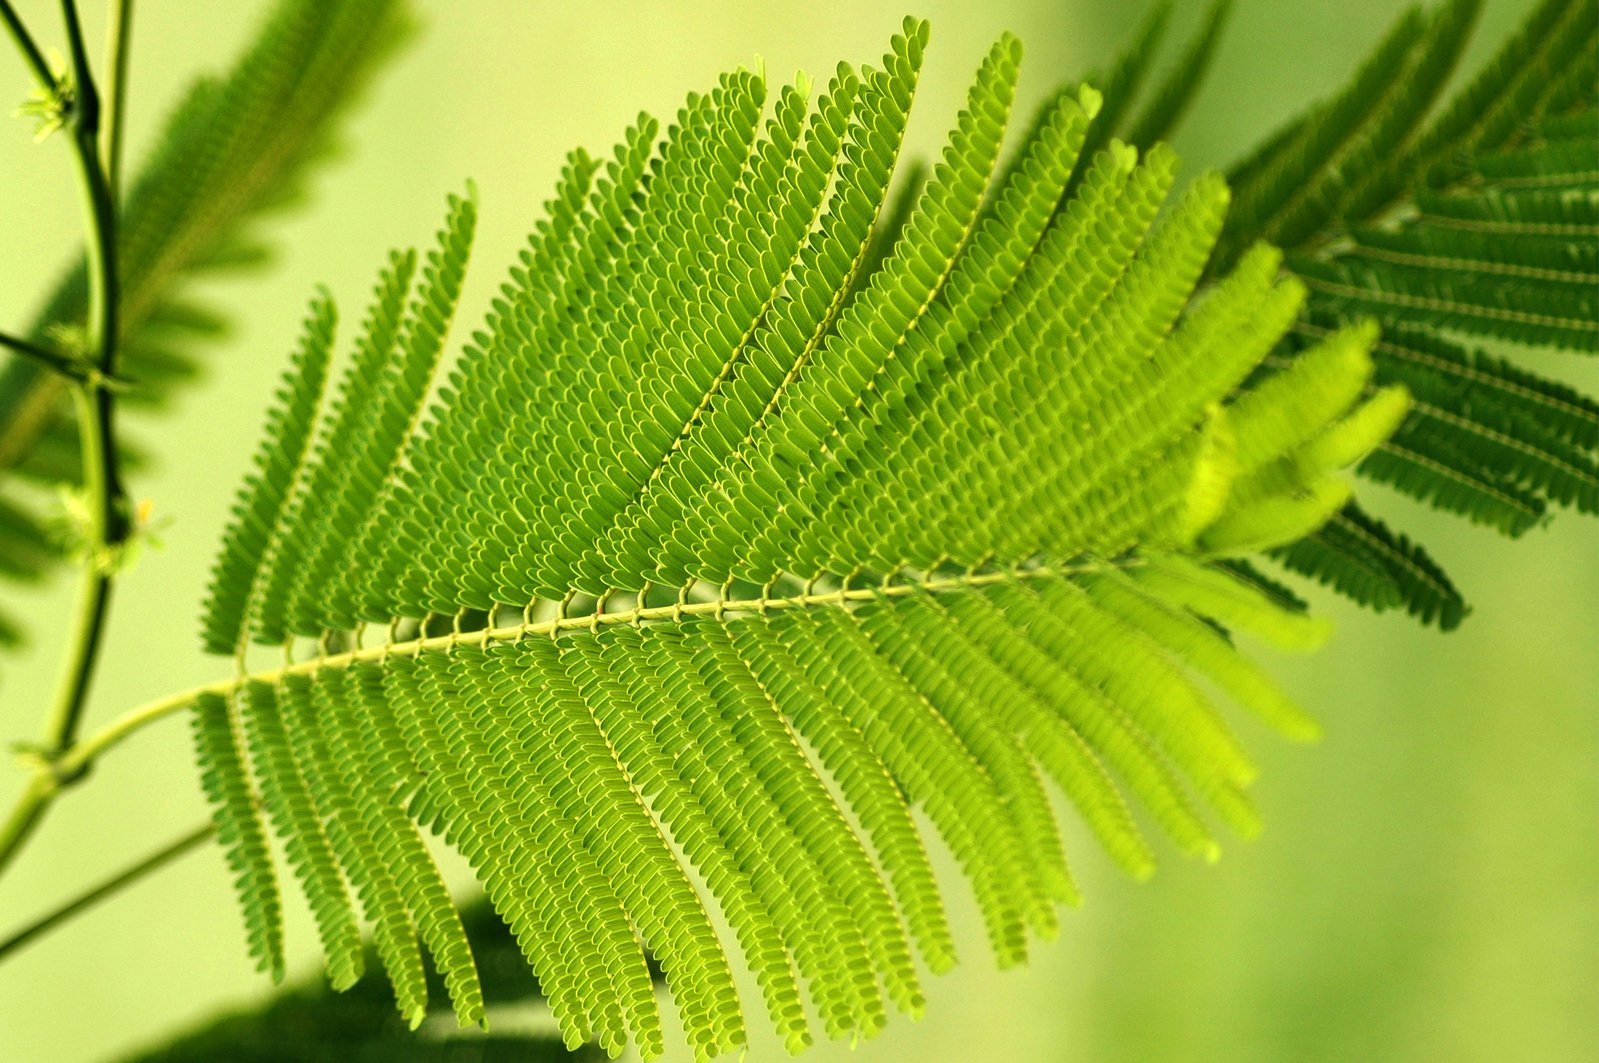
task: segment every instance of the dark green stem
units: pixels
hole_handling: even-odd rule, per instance
[[[87,547],[75,624],[58,692],[47,719],[39,752],[45,766],[35,773],[9,817],[0,826],[0,873],[5,869],[37,827],[54,794],[82,774],[82,770],[62,771],[55,762],[73,747],[104,634],[117,553],[129,532],[115,440],[115,400],[111,390],[84,380],[73,388],[79,423],[83,486],[88,506]],[[72,111],[72,145],[80,174],[86,227],[89,300],[85,346],[90,364],[101,380],[115,378],[118,326],[117,212],[98,146],[100,107],[74,1],[62,0],[76,83]],[[38,72],[37,50],[7,0],[0,0],[0,12],[25,56]]]
[[[74,113],[76,127],[97,133],[99,125],[99,99],[87,54],[75,0],[62,0],[61,7],[68,37],[75,83]]]
[[[45,58],[13,7],[9,0],[0,0],[0,21],[4,21],[8,31],[33,73],[41,88],[48,90],[55,86],[55,78]]]
[[[44,745],[48,755],[56,755],[73,745],[99,653],[111,593],[117,550],[127,538],[129,528],[115,440],[115,397],[108,389],[79,386],[75,391],[83,466],[83,487],[88,503],[87,552],[74,632],[62,680],[45,729]],[[117,212],[98,146],[100,108],[74,0],[61,0],[77,85],[72,140],[82,182],[84,214],[91,237],[86,250],[90,290],[86,345],[101,376],[114,377],[118,331],[119,282],[116,257]]]
[[[112,398],[107,392],[80,386],[72,390],[80,427],[83,468],[83,488],[89,503],[89,532],[72,638],[55,699],[44,730],[44,749],[54,757],[72,746],[86,701],[102,639],[112,591],[113,571],[113,499],[110,476],[114,451],[107,445],[111,428]]]
[[[29,340],[0,331],[0,346],[8,349],[70,379],[86,383],[96,374],[89,367],[65,354]]]
[[[129,535],[115,436],[115,395],[85,379],[73,387],[78,416],[78,439],[83,452],[83,490],[88,501],[88,542],[75,623],[60,686],[46,723],[41,752],[51,764],[74,744],[104,635],[117,550]],[[83,185],[83,212],[90,235],[87,252],[90,287],[86,349],[99,379],[111,379],[117,370],[117,211],[99,149],[99,102],[74,1],[62,0],[77,87],[72,115],[72,145]],[[71,780],[51,770],[37,771],[6,821],[0,824],[0,871],[5,870],[38,825],[54,791]],[[0,11],[23,53],[32,63],[37,48],[6,0],[0,0]]]

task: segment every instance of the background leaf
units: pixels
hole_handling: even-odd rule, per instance
[[[118,374],[139,383],[123,400],[133,408],[159,407],[200,370],[193,350],[224,338],[225,318],[192,293],[196,279],[213,272],[261,263],[270,255],[259,222],[302,196],[308,172],[336,149],[334,126],[393,48],[407,25],[404,0],[283,0],[268,15],[250,46],[227,73],[197,81],[174,110],[149,155],[127,183],[118,239],[122,289]],[[77,437],[61,379],[8,352],[0,366],[0,488],[15,498],[7,509],[24,509],[29,497],[17,481],[75,482],[78,476]],[[35,341],[56,343],[81,327],[87,298],[82,260],[70,267],[26,332]],[[0,522],[0,543],[31,578],[41,575],[55,550],[37,522]],[[16,621],[6,621],[0,632],[14,630]]]
[[[1550,505],[1599,512],[1599,404],[1592,398],[1504,358],[1519,349],[1592,353],[1599,348],[1599,281],[1593,245],[1599,226],[1599,108],[1594,71],[1599,62],[1599,8],[1587,0],[1546,0],[1488,62],[1456,90],[1448,86],[1483,6],[1476,0],[1459,0],[1402,15],[1341,92],[1267,137],[1228,173],[1237,193],[1216,265],[1221,269],[1254,240],[1265,239],[1289,249],[1288,268],[1310,285],[1312,302],[1279,357],[1288,362],[1303,339],[1325,336],[1327,327],[1373,315],[1384,325],[1378,380],[1406,382],[1418,399],[1404,428],[1362,464],[1364,474],[1438,507],[1518,537],[1542,521]],[[1353,503],[1347,514],[1277,556],[1284,564],[1379,610],[1398,606],[1447,630],[1459,624],[1467,610],[1463,595],[1421,546]],[[1154,40],[1136,47],[1106,81],[1125,96],[1110,109],[1129,107],[1152,50]],[[1202,57],[1212,26],[1208,22],[1191,54]]]
[[[401,1059],[421,1063],[553,1063],[601,1059],[603,1055],[592,1049],[569,1050],[551,1033],[526,1030],[538,999],[538,984],[527,977],[522,957],[507,926],[482,903],[465,908],[463,916],[473,941],[488,1001],[497,1009],[497,1032],[416,1033],[396,1016],[385,989],[371,980],[339,993],[321,981],[285,988],[263,1005],[220,1017],[159,1047],[126,1057],[123,1063],[208,1063],[223,1058],[248,1063],[294,1060],[298,1063],[395,1063]],[[368,947],[368,964],[378,963],[375,951]],[[443,996],[443,985],[435,985],[434,995]]]

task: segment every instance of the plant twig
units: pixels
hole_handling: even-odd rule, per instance
[[[128,526],[114,430],[114,397],[107,389],[75,388],[83,466],[83,485],[88,498],[88,549],[73,638],[61,683],[45,729],[45,749],[53,755],[65,751],[74,741],[100,648],[112,587],[116,551],[127,538]],[[88,348],[101,375],[114,376],[118,327],[119,284],[116,246],[117,212],[98,147],[100,109],[74,0],[61,0],[78,89],[73,112],[73,144],[81,175],[86,225],[91,235],[87,248],[89,283]]]
[[[24,788],[4,823],[0,823],[0,872],[1,876],[37,826],[59,790],[59,784],[50,771],[36,771]]]
[[[0,961],[38,937],[177,859],[208,841],[214,834],[214,825],[207,823],[190,831],[134,864],[28,924],[0,941]]]
[[[0,873],[8,865],[38,825],[59,788],[74,777],[56,768],[55,761],[74,745],[103,636],[118,549],[127,538],[129,528],[114,431],[115,402],[112,390],[81,380],[73,388],[78,417],[83,466],[82,480],[88,501],[88,548],[76,617],[60,684],[45,724],[40,754],[42,762],[0,830]],[[117,255],[117,213],[98,146],[100,105],[74,0],[61,0],[75,80],[71,118],[74,155],[80,171],[84,212],[89,236],[87,243],[89,306],[86,324],[89,365],[103,378],[114,378],[118,332],[119,286]],[[21,50],[47,86],[54,83],[34,43],[7,0],[0,0],[0,13]]]
[[[107,68],[110,72],[107,88],[105,169],[113,202],[121,203],[121,164],[123,151],[129,55],[131,51],[131,34],[134,0],[113,0],[111,13],[107,53]]]
[[[98,757],[146,725],[185,708],[204,695],[228,696],[252,683],[275,684],[291,676],[305,676],[378,662],[389,656],[408,656],[425,652],[447,652],[463,646],[486,646],[496,642],[516,642],[529,637],[550,637],[607,627],[676,620],[691,616],[750,615],[786,610],[828,607],[928,593],[934,594],[1097,571],[1127,569],[1143,563],[1136,556],[1118,560],[1087,560],[1060,565],[1014,568],[913,580],[893,584],[850,587],[754,598],[715,598],[683,604],[631,607],[603,613],[551,619],[430,636],[314,657],[267,670],[241,673],[139,705],[111,721],[52,761],[63,786],[90,768]]]
[[[85,364],[65,354],[21,337],[0,331],[0,345],[53,371],[81,383],[87,383],[96,371]]]
[[[958,590],[1139,565],[1138,557],[1113,560],[1087,559],[1069,564],[979,572],[896,583],[746,599],[727,599],[626,609],[587,616],[560,618],[415,639],[404,643],[376,646],[290,663],[276,669],[237,675],[170,695],[131,709],[58,755],[42,758],[30,785],[11,814],[10,827],[0,827],[0,871],[19,844],[61,792],[78,782],[101,756],[147,726],[187,708],[201,695],[228,696],[250,682],[275,683],[290,675],[315,675],[318,671],[376,662],[388,655],[446,651],[459,646],[517,641],[529,637],[552,637],[596,627],[676,620],[689,616],[768,612],[777,610],[832,607],[878,599]]]
[[[61,7],[69,44],[74,75],[77,82],[77,109],[80,116],[80,125],[86,125],[95,131],[98,127],[99,99],[87,53],[75,0],[61,0]]]
[[[0,21],[4,21],[9,32],[42,89],[53,89],[57,81],[47,61],[11,4],[10,0],[0,0]]]

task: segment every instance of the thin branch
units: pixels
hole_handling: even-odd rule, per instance
[[[75,0],[62,0],[61,6],[68,38],[75,83],[74,118],[78,129],[86,129],[92,134],[97,134],[99,119],[99,97],[88,58],[80,21]]]
[[[107,54],[107,67],[110,79],[107,86],[107,104],[105,165],[108,183],[113,201],[120,203],[121,164],[123,152],[129,55],[131,51],[131,34],[134,0],[113,0]]]
[[[926,575],[869,585],[742,599],[722,598],[654,606],[636,604],[633,608],[581,616],[562,617],[409,640],[313,658],[266,671],[244,673],[193,688],[135,707],[64,751],[40,755],[34,776],[0,831],[0,873],[60,793],[78,783],[102,755],[148,725],[188,708],[202,695],[229,696],[250,682],[277,683],[285,677],[378,662],[389,656],[448,651],[460,646],[519,641],[531,637],[555,638],[563,634],[611,626],[674,621],[693,616],[752,615],[788,609],[836,607],[883,598],[972,589],[983,586],[1138,566],[1142,559],[1132,556],[1115,560],[1088,559],[1064,565],[1010,568],[948,576]]]
[[[82,480],[89,504],[89,543],[73,632],[56,697],[45,723],[37,770],[0,830],[0,873],[6,868],[36,828],[60,789],[76,781],[84,769],[65,771],[56,762],[73,747],[103,639],[117,553],[129,532],[114,429],[115,404],[112,390],[84,383],[73,386],[83,464]],[[114,378],[118,335],[119,284],[117,254],[117,212],[98,148],[99,103],[75,2],[61,0],[76,81],[71,139],[80,174],[86,227],[89,300],[86,349],[102,378]],[[21,44],[21,25],[5,0],[0,0],[0,9]]]
[[[605,627],[676,621],[687,617],[752,615],[794,609],[831,607],[923,593],[939,593],[1138,566],[1143,560],[1133,556],[1115,560],[1088,560],[1061,565],[1014,568],[808,592],[743,599],[721,598],[644,607],[640,606],[597,614],[556,618],[418,638],[316,657],[268,670],[239,674],[172,694],[131,709],[59,755],[43,763],[39,770],[52,780],[39,799],[48,804],[59,790],[70,787],[90,769],[98,758],[146,726],[192,705],[197,698],[205,695],[228,696],[250,683],[275,684],[290,676],[312,676],[321,671],[375,663],[391,656],[405,656],[540,637],[547,638]],[[5,860],[4,835],[0,833],[0,867]]]
[[[105,376],[99,369],[65,353],[16,335],[0,331],[0,348],[6,348],[21,356],[32,360],[43,367],[68,379],[92,388],[102,388],[124,393],[135,385],[134,381],[124,376]]]
[[[89,547],[72,639],[62,681],[45,728],[45,748],[54,755],[65,751],[75,740],[102,639],[111,594],[117,550],[128,536],[128,524],[114,429],[115,398],[107,389],[75,388],[83,468],[83,482],[89,502]],[[98,148],[99,103],[74,0],[61,0],[79,93],[73,112],[73,142],[82,180],[84,213],[90,234],[87,250],[89,279],[88,347],[102,376],[114,376],[119,323],[118,316],[120,295],[117,262],[117,211]]]
[[[188,853],[212,838],[215,827],[208,823],[181,836],[164,847],[29,924],[0,941],[0,961],[38,937]]]
[[[2,874],[37,826],[59,791],[60,785],[49,770],[38,770],[27,783],[6,820],[0,824],[0,874]]]
[[[11,4],[10,0],[0,0],[0,21],[4,21],[11,36],[42,89],[51,90],[56,86],[56,79],[47,61]]]
[[[11,350],[38,363],[52,371],[79,382],[88,382],[93,371],[81,362],[62,353],[18,336],[0,331],[0,346]]]

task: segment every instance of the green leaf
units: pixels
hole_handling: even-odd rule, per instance
[[[1599,451],[1586,426],[1594,401],[1504,359],[1506,346],[1592,352],[1599,348],[1599,270],[1595,253],[1599,219],[1599,10],[1591,0],[1545,0],[1491,61],[1444,105],[1439,102],[1476,19],[1478,0],[1451,0],[1430,13],[1407,10],[1341,92],[1261,141],[1229,174],[1236,198],[1210,272],[1217,276],[1262,238],[1287,248],[1289,268],[1311,287],[1308,313],[1272,361],[1291,360],[1304,338],[1319,340],[1339,325],[1375,317],[1385,333],[1376,350],[1379,381],[1401,381],[1419,392],[1409,422],[1360,471],[1432,504],[1517,536],[1538,522],[1552,504],[1593,511]],[[1286,555],[1372,605],[1389,606],[1393,594],[1413,593],[1412,614],[1456,622],[1464,613],[1457,593],[1417,545],[1384,537],[1380,551],[1391,563],[1373,564],[1363,519],[1332,527]],[[1107,116],[1121,124],[1146,78],[1169,12],[1159,4],[1125,57],[1104,80]],[[1208,20],[1159,101],[1182,104],[1193,94],[1179,87],[1202,71],[1218,19]],[[1155,101],[1129,138],[1145,147],[1170,129],[1166,107]],[[1327,556],[1341,547],[1353,552],[1344,565]]]
[[[1477,4],[1461,0],[1430,15],[1407,13],[1344,92],[1276,135],[1231,173],[1238,199],[1223,236],[1218,266],[1262,237],[1286,246],[1288,267],[1311,289],[1307,313],[1273,359],[1283,363],[1342,324],[1373,317],[1384,332],[1375,349],[1378,382],[1402,383],[1415,395],[1410,418],[1359,470],[1427,503],[1515,536],[1540,523],[1552,505],[1599,512],[1599,448],[1593,399],[1506,360],[1506,347],[1595,353],[1599,346],[1599,99],[1594,72],[1599,60],[1599,7],[1590,0],[1545,0],[1481,72],[1430,118],[1451,66],[1464,47]],[[1377,608],[1403,603],[1412,614],[1452,627],[1465,613],[1455,588],[1418,546],[1354,511],[1282,554],[1288,563]]]
[[[507,1009],[507,1018],[492,1035],[477,1031],[449,1034],[417,1033],[395,1016],[382,985],[369,980],[337,993],[325,984],[300,984],[277,992],[263,1004],[247,1006],[212,1020],[157,1047],[129,1056],[125,1063],[210,1063],[222,1059],[244,1063],[274,1063],[288,1059],[300,1063],[390,1063],[401,1059],[418,1063],[536,1063],[600,1059],[600,1053],[590,1048],[569,1052],[552,1033],[525,1029],[529,1023],[510,1016],[510,1009],[527,1007],[538,999],[538,985],[528,977],[517,944],[505,924],[483,903],[464,907],[461,916],[483,969],[484,989],[491,1003]],[[368,944],[364,963],[377,966],[379,949]],[[429,970],[428,983],[436,993],[442,989],[438,973]]]
[[[1336,471],[1379,445],[1406,408],[1404,389],[1370,387],[1372,328],[1343,328],[1269,376],[1260,366],[1300,315],[1306,293],[1265,246],[1195,299],[1226,217],[1227,188],[1211,174],[1177,194],[1174,154],[1093,144],[1097,92],[1054,96],[1018,157],[1001,166],[1021,48],[1005,36],[984,59],[936,166],[900,209],[889,192],[929,30],[911,20],[877,68],[841,67],[817,99],[738,70],[689,100],[665,132],[643,117],[604,165],[576,151],[503,294],[444,380],[432,386],[468,253],[474,208],[457,199],[409,306],[409,256],[391,257],[346,376],[308,436],[292,389],[269,423],[261,469],[297,468],[261,539],[230,537],[206,609],[223,654],[247,642],[287,646],[288,663],[218,685],[205,711],[253,735],[249,765],[221,727],[207,748],[214,793],[236,863],[255,870],[269,820],[297,867],[341,978],[353,901],[333,894],[329,853],[354,887],[404,1018],[421,1016],[421,943],[427,944],[463,1024],[482,1017],[480,982],[416,832],[426,828],[464,855],[537,976],[566,1042],[657,1056],[667,1043],[648,958],[658,960],[690,1046],[705,1058],[747,1041],[735,970],[751,970],[768,1020],[788,1045],[875,1034],[893,1012],[922,1012],[921,970],[945,971],[957,958],[922,830],[936,830],[969,880],[998,964],[1018,964],[1078,898],[1052,801],[1056,786],[1119,865],[1143,877],[1156,861],[1135,806],[1183,853],[1215,858],[1215,822],[1253,834],[1252,764],[1212,696],[1214,688],[1290,739],[1317,729],[1220,630],[1222,624],[1300,650],[1324,631],[1251,571],[1224,559],[1311,533],[1349,493]],[[256,872],[240,884],[251,932],[277,934],[276,895]]]
[[[1443,630],[1455,629],[1470,610],[1443,570],[1418,546],[1351,503],[1319,530],[1274,552],[1277,559],[1290,569],[1317,580],[1379,612],[1399,607],[1425,623],[1435,623]]]
[[[201,370],[194,351],[219,339],[224,327],[216,311],[193,302],[188,286],[209,272],[257,262],[267,256],[260,234],[260,221],[300,196],[309,173],[335,149],[334,128],[409,25],[405,0],[279,0],[242,56],[226,74],[197,81],[167,121],[149,158],[131,182],[119,217],[118,256],[122,276],[118,373],[137,382],[126,398],[134,406],[158,407]],[[76,439],[62,381],[17,357],[0,362],[0,491],[9,493],[12,476],[75,482],[80,475]],[[80,259],[47,298],[28,335],[38,342],[80,328],[86,309],[85,272]],[[34,556],[31,571],[40,572],[53,558]],[[8,497],[7,506],[25,505]]]
[[[256,469],[241,490],[224,537],[227,547],[218,559],[213,572],[210,606],[203,624],[205,648],[214,653],[226,653],[237,647],[241,633],[236,619],[245,612],[256,582],[255,568],[282,521],[286,502],[293,494],[304,466],[335,340],[336,310],[325,291],[312,305],[303,327],[303,337],[276,397],[276,405],[269,414],[266,439],[256,458]]]

